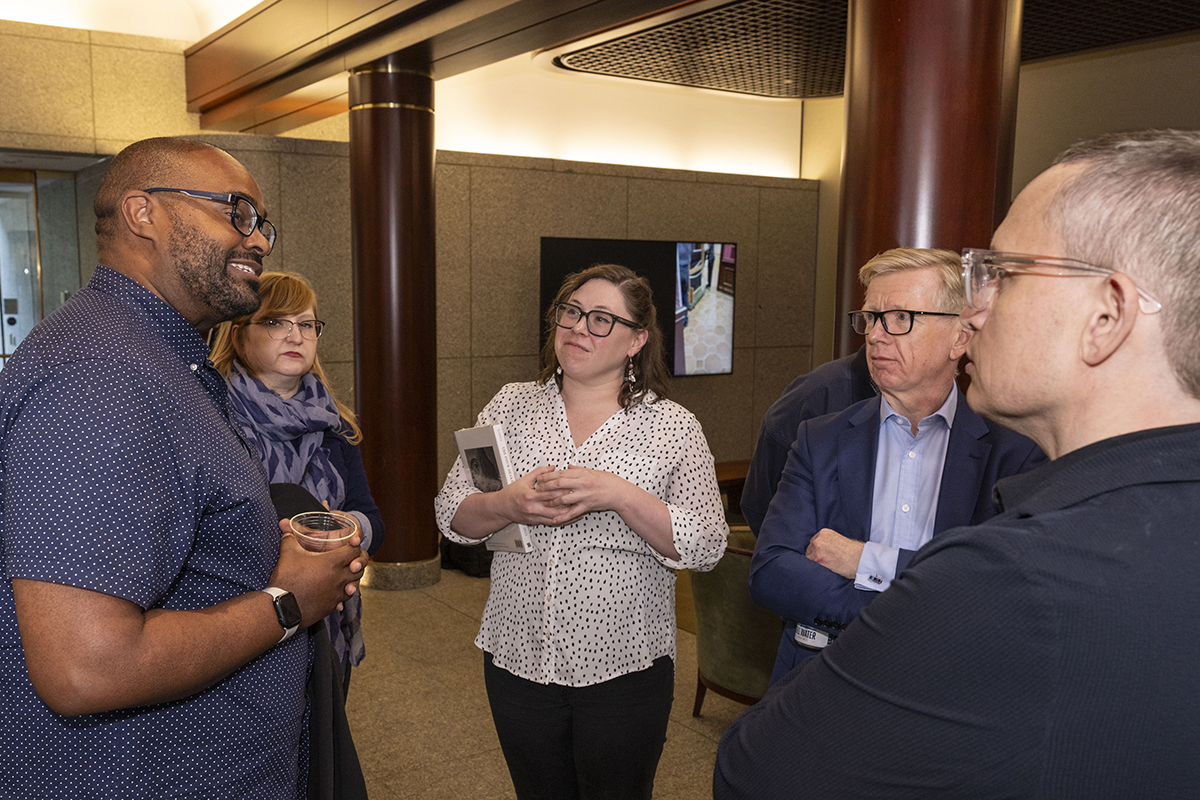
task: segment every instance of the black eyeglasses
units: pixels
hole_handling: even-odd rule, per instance
[[[274,225],[261,215],[249,199],[237,195],[171,188],[157,187],[143,190],[147,193],[156,193],[161,192],[182,194],[189,197],[232,205],[228,214],[233,228],[246,237],[251,236],[256,229],[261,231],[268,244],[267,254],[272,250],[277,237],[277,231]]]
[[[266,318],[254,322],[253,324],[261,325],[265,327],[270,338],[278,340],[282,340],[290,336],[294,327],[298,327],[302,338],[309,340],[316,340],[321,336],[325,323],[319,320],[303,320],[296,323],[286,319]]]
[[[858,334],[865,335],[873,329],[877,320],[881,322],[885,331],[891,335],[904,335],[911,332],[916,316],[959,317],[954,313],[918,311],[899,309],[887,310],[889,311],[875,312],[862,310],[849,313],[853,330]]]
[[[581,318],[585,318],[587,330],[594,336],[599,337],[609,336],[615,323],[619,322],[633,329],[640,328],[636,323],[606,311],[595,309],[585,313],[578,306],[562,303],[555,303],[555,323],[560,327],[568,329],[574,328]]]

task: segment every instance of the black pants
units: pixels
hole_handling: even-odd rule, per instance
[[[634,800],[651,798],[654,776],[664,746],[674,687],[674,664],[668,656],[657,658],[649,668],[586,687],[541,684],[521,678],[493,664],[491,654],[485,653],[485,681],[496,729],[519,800]]]

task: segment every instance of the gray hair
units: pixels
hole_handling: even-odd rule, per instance
[[[962,270],[960,254],[942,249],[922,249],[900,247],[879,253],[860,268],[857,279],[865,289],[874,278],[884,274],[921,269],[932,269],[937,272],[940,282],[936,298],[939,312],[959,313],[965,305],[965,291],[961,274]]]
[[[1166,356],[1173,372],[1188,393],[1200,398],[1200,332],[1190,315],[1200,304],[1200,131],[1159,130],[1109,134],[1071,146],[1056,158],[1054,165],[1079,165],[1078,172],[1061,187],[1047,209],[1048,223],[1056,229],[1067,252],[1059,254],[1123,272],[1133,278],[1140,288],[1162,302],[1162,324]]]

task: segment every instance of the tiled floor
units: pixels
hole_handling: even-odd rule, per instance
[[[729,372],[731,368],[733,329],[732,328],[734,297],[717,290],[715,286],[708,289],[689,313],[684,332],[685,353],[687,374],[712,374]]]
[[[483,684],[481,653],[473,644],[490,584],[486,579],[471,578],[457,571],[443,570],[441,583],[423,590],[389,592],[363,589],[366,660],[353,673],[347,710],[371,800],[488,800],[515,797],[494,731]],[[711,797],[711,776],[719,734],[745,707],[709,692],[700,718],[691,717],[696,681],[694,634],[679,631],[675,700],[653,796],[659,800],[695,800]]]

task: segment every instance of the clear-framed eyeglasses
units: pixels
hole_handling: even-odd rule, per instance
[[[572,304],[564,303],[556,303],[554,307],[556,324],[560,327],[568,329],[574,328],[581,318],[585,318],[587,330],[595,337],[604,337],[611,333],[615,323],[619,322],[635,330],[639,327],[636,323],[606,311],[595,309],[584,313],[581,308]]]
[[[317,340],[323,332],[325,322],[318,320],[303,320],[296,322],[287,319],[265,318],[252,323],[263,326],[271,339],[282,340],[290,336],[294,327],[298,329],[303,339],[310,340]]]
[[[199,199],[228,204],[232,207],[228,213],[232,225],[243,237],[251,236],[256,229],[261,231],[268,244],[267,253],[271,251],[277,238],[277,231],[274,225],[261,215],[249,199],[237,195],[173,188],[157,187],[143,190],[147,193],[176,193]]]
[[[917,316],[958,317],[956,313],[919,311],[903,309],[893,309],[879,312],[862,310],[849,312],[852,327],[856,334],[864,335],[870,332],[874,327],[877,321],[883,325],[884,331],[891,335],[898,336],[910,333]]]
[[[986,308],[994,295],[999,281],[1007,275],[1024,274],[1052,277],[1091,277],[1118,274],[1120,271],[1072,259],[970,248],[962,251],[962,274],[967,306],[979,310]],[[1139,306],[1143,314],[1155,314],[1161,310],[1162,303],[1138,287]]]

